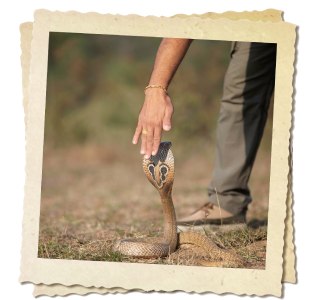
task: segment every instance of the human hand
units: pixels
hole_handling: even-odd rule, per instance
[[[140,153],[145,155],[143,156],[149,159],[150,155],[154,155],[157,153],[160,142],[161,142],[162,130],[169,131],[171,128],[171,120],[173,112],[173,106],[170,98],[164,90],[156,88],[152,88],[145,91],[145,100],[139,115],[138,122],[133,139],[133,144],[137,144],[141,135],[141,148]]]

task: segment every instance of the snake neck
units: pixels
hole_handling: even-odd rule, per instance
[[[171,144],[170,142],[162,142],[159,146],[158,153],[154,156],[152,156],[148,159],[143,159],[143,169],[148,179],[151,183],[158,191],[160,195],[163,210],[164,222],[164,242],[169,245],[169,251],[170,253],[175,251],[177,246],[178,239],[176,225],[176,219],[175,212],[172,199],[172,189],[174,178],[174,157],[172,151],[170,150]]]
[[[176,224],[176,218],[175,211],[171,195],[171,193],[166,193],[165,195],[161,193],[160,192],[163,210],[164,220],[164,238],[165,242],[169,244],[170,252],[174,252],[176,250],[178,241],[177,231]]]

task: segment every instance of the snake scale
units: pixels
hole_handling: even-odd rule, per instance
[[[171,149],[171,142],[162,142],[156,155],[152,156],[148,159],[143,158],[143,169],[145,174],[152,185],[156,188],[159,193],[163,210],[164,222],[164,234],[162,238],[135,238],[118,240],[114,245],[112,250],[127,256],[138,258],[156,258],[165,257],[176,251],[179,246],[183,244],[192,244],[201,248],[205,253],[220,263],[221,261],[225,265],[238,266],[243,262],[238,255],[227,250],[220,249],[214,242],[205,235],[192,231],[183,232],[177,233],[176,218],[175,211],[172,199],[172,188],[174,180],[174,157]]]

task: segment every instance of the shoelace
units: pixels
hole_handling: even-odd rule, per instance
[[[209,214],[210,214],[210,210],[213,209],[214,205],[214,204],[209,202],[209,203],[204,204],[199,210],[200,210],[204,211],[205,215],[205,217],[206,219]]]

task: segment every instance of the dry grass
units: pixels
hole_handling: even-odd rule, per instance
[[[40,240],[39,245],[39,257],[62,259],[69,259],[99,261],[127,262],[157,264],[192,265],[205,265],[206,260],[208,266],[217,265],[217,260],[212,260],[207,254],[203,252],[197,247],[189,245],[181,245],[177,251],[166,258],[152,259],[142,259],[127,257],[111,250],[116,239],[120,238],[135,237],[135,238],[160,235],[160,232],[148,232],[143,234],[136,228],[132,228],[129,232],[118,230],[105,230],[92,234],[72,233],[64,232],[61,234],[56,231],[47,233],[48,237],[46,237],[46,232],[43,232],[43,236]],[[267,231],[265,227],[254,229],[246,227],[246,228],[219,233],[216,228],[205,230],[205,234],[217,244],[222,249],[235,252],[241,256],[244,264],[240,267],[258,269],[263,269],[265,266],[265,262],[267,235]],[[232,267],[229,262],[225,267]]]

